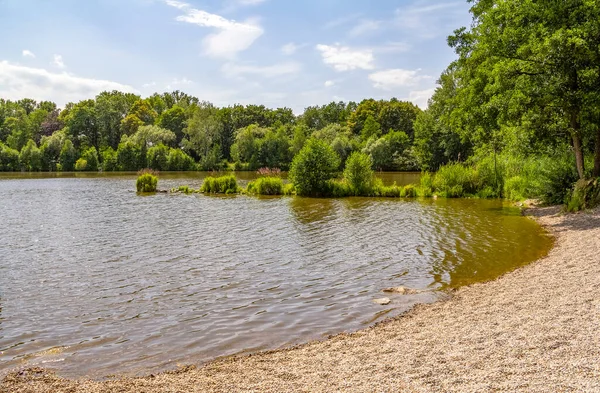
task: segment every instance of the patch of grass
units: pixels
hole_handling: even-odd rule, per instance
[[[260,195],[284,195],[284,184],[282,179],[278,177],[266,176],[268,177],[261,177],[252,182],[248,184],[247,191],[249,193]]]
[[[234,194],[239,192],[240,190],[237,184],[236,178],[232,175],[225,175],[227,176],[216,177],[209,177],[205,178],[203,183],[199,191],[203,193],[216,194]]]
[[[147,193],[156,192],[157,188],[158,178],[158,172],[148,169],[138,172],[138,178],[136,182],[136,186],[137,192],[143,193]]]

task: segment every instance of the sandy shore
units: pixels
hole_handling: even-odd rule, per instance
[[[450,300],[418,307],[401,317],[353,334],[342,334],[321,342],[315,342],[288,349],[220,360],[197,369],[191,368],[147,377],[100,382],[63,380],[48,372],[32,369],[9,375],[1,383],[0,392],[231,392],[241,391],[282,392],[289,391],[408,392],[600,392],[600,211],[564,216],[555,208],[532,209],[532,214],[556,236],[556,246],[546,258],[488,283],[475,285],[458,290]]]

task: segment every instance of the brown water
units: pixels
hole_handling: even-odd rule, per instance
[[[544,255],[553,243],[538,225],[501,201],[473,200],[435,200],[262,198],[241,196],[163,195],[140,197],[134,191],[135,175],[94,176],[88,175],[40,179],[28,177],[0,181],[0,374],[16,367],[38,365],[57,369],[61,375],[99,377],[113,373],[148,373],[175,368],[178,364],[199,363],[232,353],[272,348],[360,328],[406,310],[416,303],[434,301],[440,289],[490,279]],[[400,285],[427,290],[415,296],[391,296],[392,304],[384,307],[373,304],[383,288]],[[158,187],[168,188],[185,183],[198,188],[203,174],[163,175]]]

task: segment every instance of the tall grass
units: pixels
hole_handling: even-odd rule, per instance
[[[268,177],[261,177],[252,182],[249,183],[247,187],[247,192],[250,193],[260,195],[284,195],[284,184],[282,179],[278,177],[266,176]]]
[[[205,178],[203,183],[199,191],[203,193],[220,194],[234,194],[239,192],[239,188],[237,184],[236,178],[232,175],[225,175],[227,176],[216,177],[209,177]]]
[[[138,177],[136,182],[136,186],[137,192],[144,193],[156,192],[157,188],[158,176],[157,178],[158,173],[150,169],[145,169],[138,172]]]

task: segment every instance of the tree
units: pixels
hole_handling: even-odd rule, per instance
[[[596,148],[594,173],[600,176],[600,131],[597,107],[600,102],[598,91],[600,84],[600,8],[595,2],[579,0],[554,2],[539,2],[512,0],[497,2],[475,0],[471,11],[474,17],[471,30],[459,29],[449,38],[449,42],[459,55],[460,83],[457,96],[463,107],[461,120],[469,125],[479,140],[489,145],[494,153],[498,150],[498,142],[503,140],[502,134],[507,127],[514,124],[524,127],[544,127],[549,138],[547,124],[532,122],[534,112],[544,111],[564,125],[571,140],[578,173],[581,179],[585,176],[584,152],[586,138],[594,139]],[[553,138],[562,138],[561,134]]]
[[[185,127],[186,117],[184,109],[180,106],[176,105],[163,112],[159,119],[158,124],[161,127],[167,129],[171,131],[175,134],[176,138],[175,143],[177,146],[181,142],[184,136],[183,131]]]
[[[298,195],[307,196],[322,196],[327,194],[328,183],[335,175],[339,166],[339,158],[330,145],[323,141],[313,138],[311,138],[293,160],[289,174],[290,179],[294,185]]]
[[[361,131],[361,136],[363,140],[367,140],[373,137],[378,138],[381,134],[381,127],[379,123],[375,119],[372,115],[369,115],[364,122]]]
[[[168,157],[170,149],[166,146],[162,144],[159,144],[148,149],[147,157],[148,167],[160,171],[165,171],[169,170],[168,161]]]
[[[216,161],[220,161],[220,146],[217,151],[213,148],[219,144],[223,130],[223,124],[218,121],[214,108],[208,109],[197,109],[191,119],[188,120],[187,127],[183,130],[187,138],[182,142],[185,148],[195,153],[200,160],[207,160],[207,162],[214,162],[215,154],[219,156]]]
[[[60,167],[62,171],[73,171],[77,159],[77,155],[75,147],[70,139],[65,139],[62,146],[59,158],[60,163]]]
[[[176,139],[175,133],[169,130],[154,125],[140,126],[135,133],[126,139],[139,146],[148,148],[160,144],[168,145],[173,143]]]
[[[372,160],[370,156],[364,153],[358,152],[353,152],[346,162],[344,173],[344,178],[350,186],[354,195],[361,196],[366,196],[370,194],[373,187],[374,174],[372,168]]]
[[[33,140],[29,140],[25,146],[22,149],[19,156],[19,160],[21,164],[22,169],[29,172],[36,171],[40,171],[42,168],[42,154],[41,152]]]

